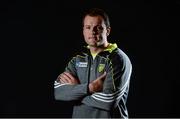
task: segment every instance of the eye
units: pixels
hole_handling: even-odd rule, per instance
[[[84,29],[90,29],[92,27],[88,26],[84,26]]]
[[[103,30],[103,27],[101,26],[97,26],[97,30]]]

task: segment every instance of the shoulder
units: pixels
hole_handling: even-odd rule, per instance
[[[110,52],[109,59],[110,59],[112,63],[115,63],[128,64],[126,63],[131,64],[131,62],[127,54],[119,48],[116,48],[111,54]]]
[[[114,51],[110,53],[109,56],[110,59],[117,59],[115,58],[121,59],[128,58],[128,57],[125,52],[120,49],[121,48],[115,48],[117,49],[113,50]]]

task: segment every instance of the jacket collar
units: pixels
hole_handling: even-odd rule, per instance
[[[108,47],[102,52],[101,51],[98,55],[108,54],[113,52],[114,50],[118,48],[117,44],[115,43],[109,43]],[[88,55],[92,54],[91,53],[89,49],[89,46],[84,46],[83,54]]]

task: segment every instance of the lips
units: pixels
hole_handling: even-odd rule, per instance
[[[96,37],[87,37],[90,39],[94,39]]]
[[[95,37],[88,37],[88,39],[97,40],[97,38]]]

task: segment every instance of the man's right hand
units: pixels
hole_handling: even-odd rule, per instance
[[[102,91],[103,87],[103,84],[106,76],[106,72],[105,72],[95,80],[90,83],[89,86],[89,92],[92,93]]]

